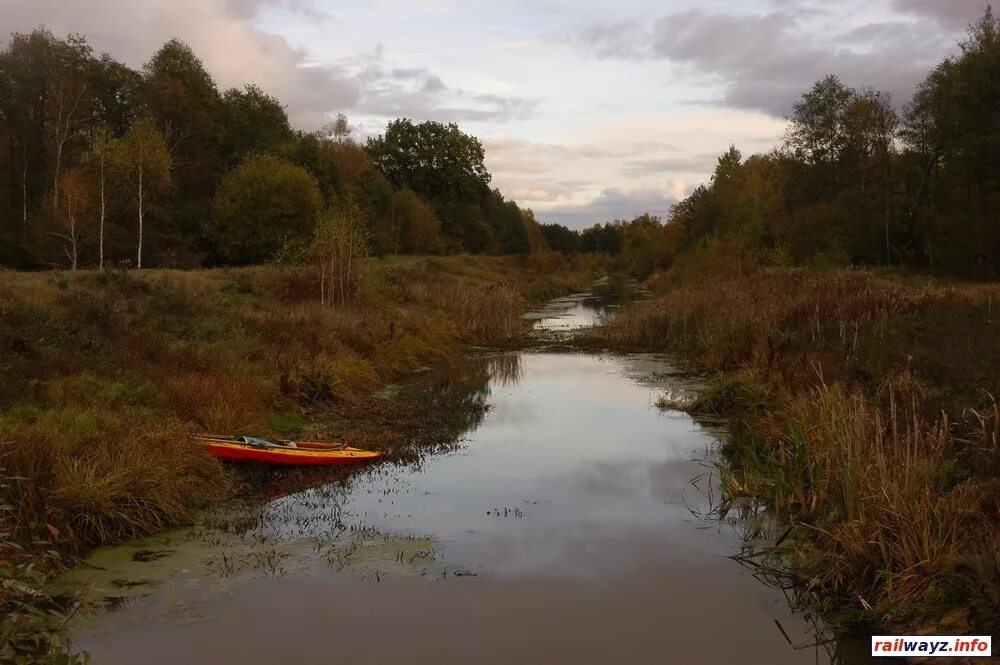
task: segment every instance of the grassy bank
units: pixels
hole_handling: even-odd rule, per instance
[[[290,435],[301,431],[313,413],[360,403],[405,373],[452,354],[465,345],[511,346],[523,335],[522,312],[529,301],[583,287],[597,272],[594,261],[545,258],[433,257],[370,261],[353,302],[333,307],[321,305],[316,275],[303,268],[264,267],[226,270],[47,273],[0,273],[0,442],[2,542],[0,575],[23,582],[0,589],[5,621],[29,606],[38,586],[29,565],[78,554],[95,545],[114,542],[186,522],[204,505],[231,496],[242,480],[191,443],[197,431]],[[0,646],[29,650],[40,633],[25,622],[0,626]],[[365,443],[379,447],[378,436]]]
[[[728,498],[762,498],[783,523],[773,546],[758,549],[752,565],[781,584],[794,585],[806,600],[833,618],[895,628],[936,626],[954,628],[995,625],[1000,598],[1000,435],[995,397],[1000,394],[1000,327],[997,323],[998,285],[941,283],[853,269],[824,270],[757,268],[754,263],[701,255],[649,280],[656,293],[652,301],[624,310],[588,341],[622,349],[676,352],[689,359],[697,369],[716,375],[713,385],[689,408],[696,411],[731,414],[737,420],[722,477]]]

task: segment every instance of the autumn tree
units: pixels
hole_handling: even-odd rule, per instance
[[[246,85],[243,89],[233,88],[226,91],[221,98],[220,114],[222,127],[221,150],[229,167],[235,166],[252,154],[267,152],[277,154],[292,140],[293,135],[284,107],[279,100],[269,95],[256,85]]]
[[[142,118],[135,123],[124,137],[115,141],[112,150],[116,176],[123,189],[128,192],[135,207],[137,223],[136,268],[142,268],[144,232],[146,215],[157,202],[157,198],[169,188],[172,182],[172,162],[164,137],[157,129],[152,118]]]
[[[404,252],[417,254],[422,253],[433,253],[440,250],[440,223],[431,207],[411,190],[405,187],[393,195],[390,213],[390,228],[393,254]]]
[[[859,91],[849,87],[832,75],[816,83],[794,107],[785,141],[785,149],[801,165],[790,174],[797,186],[786,190],[793,196],[788,201],[792,215],[813,226],[812,234],[825,234],[826,238],[815,238],[809,243],[816,247],[826,245],[833,250],[847,252],[851,259],[865,262],[892,261],[891,227],[896,205],[895,178],[896,157],[895,144],[898,121],[889,94],[870,88]],[[812,223],[821,218],[827,220],[818,226]]]
[[[465,134],[453,123],[427,122],[416,124],[406,118],[389,123],[384,134],[368,140],[368,151],[389,180],[399,186],[407,186],[415,192],[431,198],[469,187],[488,185],[491,179],[484,163],[484,150],[477,138]]]
[[[845,188],[851,197],[848,206],[855,223],[854,252],[857,258],[874,261],[881,257],[887,265],[893,261],[892,227],[897,205],[896,186],[896,138],[899,125],[899,119],[889,94],[868,87],[854,96],[843,115],[844,137],[840,160],[844,174]],[[874,251],[880,244],[884,249],[884,253]]]
[[[53,171],[53,214],[59,216],[59,189],[67,147],[70,141],[83,131],[90,118],[88,90],[88,65],[92,52],[83,37],[72,35],[65,41],[52,40],[52,60],[49,85],[49,118],[47,123],[54,164]]]
[[[84,177],[78,170],[70,170],[61,177],[59,190],[61,201],[59,217],[61,230],[52,232],[62,243],[62,251],[68,261],[70,269],[74,271],[78,269],[79,258],[83,240],[83,229],[86,219],[88,200],[88,195]]]
[[[484,209],[489,203],[491,177],[484,163],[484,150],[479,140],[462,132],[454,123],[425,122],[416,124],[407,118],[389,122],[383,135],[369,139],[367,149],[385,177],[398,188],[407,187],[429,202],[442,223],[444,232],[460,241],[466,250],[476,252],[488,251],[493,241],[490,219]]]
[[[254,155],[225,175],[213,202],[211,217],[204,230],[211,241],[216,260],[227,263],[241,265],[271,260],[283,253],[297,253],[313,239],[323,201],[316,178],[303,168],[273,155]]]
[[[539,224],[530,208],[521,209],[522,220],[528,240],[529,250],[530,254],[536,254],[544,252],[548,250],[545,237]]]
[[[0,264],[33,268],[52,263],[52,230],[64,231],[62,186],[66,172],[77,171],[86,184],[96,266],[101,267],[108,256],[126,253],[123,222],[133,218],[141,222],[141,243],[133,245],[136,263],[182,255],[186,264],[233,260],[211,233],[214,200],[226,173],[259,153],[278,155],[312,173],[326,205],[341,206],[350,200],[359,210],[373,252],[428,251],[523,252],[532,246],[520,207],[491,188],[481,143],[452,124],[395,122],[369,146],[360,144],[342,113],[317,132],[293,131],[281,101],[256,85],[237,86],[222,93],[200,59],[189,46],[174,38],[158,49],[138,72],[105,52],[96,57],[82,36],[58,37],[42,27],[26,34],[14,33],[0,48]],[[143,136],[150,137],[148,122],[160,136],[169,156],[170,196],[158,178],[152,179]],[[407,186],[411,194],[396,195]],[[386,150],[368,151],[381,144]],[[394,158],[405,158],[394,168]]]
[[[912,103],[907,110],[903,135],[908,149],[909,187],[905,218],[921,261],[935,268],[981,276],[997,276],[1000,272],[1000,144],[996,121],[1000,114],[1000,19],[988,7],[979,21],[972,26],[966,39],[960,45],[960,54],[941,63],[919,87]]]
[[[711,180],[714,187],[725,187],[732,183],[742,165],[742,154],[735,145],[731,145],[729,149],[722,155],[718,159]]]
[[[176,187],[170,218],[173,243],[182,246],[182,251],[190,251],[204,220],[210,212],[212,198],[226,167],[221,148],[223,129],[221,121],[221,96],[212,77],[202,62],[188,45],[176,38],[164,44],[143,67],[142,101],[164,139],[173,162]]]
[[[338,113],[335,119],[325,124],[313,134],[317,137],[323,140],[329,140],[338,143],[346,143],[353,142],[352,135],[352,130],[347,117],[344,113]]]
[[[53,221],[58,224],[59,189],[63,167],[68,147],[84,128],[87,117],[87,93],[86,66],[89,49],[83,39],[75,36],[61,41],[48,30],[40,28],[26,34],[13,33],[6,48],[0,51],[0,82],[4,91],[0,98],[0,118],[8,138],[8,169],[16,186],[16,205],[21,224],[21,240],[27,246],[34,226],[30,219],[41,211],[43,201],[47,201]]]
[[[354,202],[348,201],[325,211],[316,227],[315,234],[308,253],[316,264],[319,273],[320,295],[321,303],[328,306],[346,303],[356,296],[361,286],[364,272],[363,257],[369,254],[369,241],[363,217],[360,210]]]
[[[97,220],[98,258],[98,269],[103,271],[105,252],[105,234],[108,217],[109,206],[113,189],[113,181],[112,177],[114,141],[106,125],[102,124],[94,128],[92,133],[90,151],[88,155],[87,166],[91,187],[94,192],[94,204]]]
[[[786,144],[797,158],[813,166],[831,166],[837,161],[843,148],[843,127],[844,115],[854,95],[853,91],[849,88],[835,75],[829,75],[815,84],[793,107],[793,112],[789,119],[789,127],[785,138]]]
[[[579,250],[580,240],[580,233],[565,226],[555,223],[541,223],[539,227],[548,248],[554,251],[565,253],[572,253]]]
[[[112,137],[124,136],[142,110],[142,92],[143,80],[141,74],[115,59],[107,53],[103,53],[100,58],[93,61],[90,66],[90,90],[93,118],[95,123],[104,127]]]
[[[617,254],[621,249],[622,240],[617,228],[611,223],[606,223],[602,225],[596,224],[580,232],[580,240],[579,247],[581,252],[594,253]]]
[[[193,158],[201,154],[217,140],[219,130],[217,119],[221,99],[214,81],[200,60],[188,45],[177,39],[171,39],[162,46],[144,66],[143,94],[145,103],[153,112],[152,117],[163,135],[169,151],[183,159]],[[208,140],[210,145],[198,145]]]

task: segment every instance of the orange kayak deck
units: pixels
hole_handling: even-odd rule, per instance
[[[381,456],[381,452],[364,450],[350,447],[332,447],[328,449],[314,448],[293,448],[259,447],[237,442],[207,439],[200,439],[208,452],[221,460],[276,465],[299,466],[317,466],[351,464],[374,460]]]

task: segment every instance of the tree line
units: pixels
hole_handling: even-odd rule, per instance
[[[531,210],[524,210],[491,187],[481,142],[450,124],[397,120],[365,145],[354,139],[344,115],[314,133],[294,130],[280,101],[253,84],[221,91],[192,49],[178,39],[168,41],[137,71],[104,53],[97,56],[82,35],[59,38],[41,27],[27,34],[14,33],[0,53],[0,265],[23,268],[95,266],[124,260],[135,266],[236,265],[311,257],[337,227],[358,240],[356,248],[375,253],[526,252],[541,241]]]
[[[317,260],[344,284],[355,253],[518,253],[541,250],[618,254],[639,274],[668,267],[681,252],[723,241],[749,246],[776,264],[842,263],[894,265],[949,274],[988,277],[1000,275],[1000,75],[1000,23],[988,6],[954,55],[933,69],[900,111],[887,93],[872,88],[852,89],[834,75],[820,80],[795,103],[782,144],[771,152],[744,157],[735,146],[720,156],[710,180],[661,216],[645,214],[631,221],[615,220],[580,231],[543,223],[492,187],[481,142],[452,124],[396,120],[364,144],[354,139],[343,115],[314,133],[292,129],[282,103],[255,85],[221,91],[192,50],[179,40],[168,41],[137,71],[104,54],[98,56],[78,34],[61,39],[44,29],[13,35],[0,53],[0,265],[22,268],[101,266],[108,260],[155,266],[239,265],[280,260]]]
[[[540,226],[548,247],[563,252],[607,252],[624,254],[639,273],[669,266],[681,251],[725,241],[753,247],[774,264],[846,263],[901,266],[940,273],[985,278],[1000,276],[1000,22],[988,6],[982,18],[972,25],[957,54],[938,65],[917,88],[912,99],[898,112],[889,94],[872,88],[852,89],[834,75],[820,80],[795,103],[782,145],[770,152],[745,158],[734,146],[719,157],[711,179],[673,207],[665,219],[644,215],[631,221],[611,222],[578,232],[551,223]]]

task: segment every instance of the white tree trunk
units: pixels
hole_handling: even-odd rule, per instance
[[[320,288],[321,294],[321,307],[325,307],[326,299],[326,263],[325,258],[321,258],[319,262],[320,266],[321,276]]]
[[[77,209],[74,205],[74,201],[72,197],[67,197],[64,224],[66,231],[65,235],[58,234],[65,242],[63,250],[69,261],[71,270],[76,271],[78,267],[78,230]]]
[[[399,254],[399,247],[400,229],[401,223],[397,212],[394,207],[392,211],[392,215],[394,231],[394,254],[397,255]]]
[[[144,206],[143,197],[143,173],[144,169],[142,152],[142,148],[140,144],[139,148],[138,165],[138,188],[137,192],[138,206],[138,237],[137,260],[137,269],[141,269],[142,265],[143,227]]]
[[[347,247],[346,270],[345,276],[346,288],[344,296],[343,303],[346,304],[350,296],[351,282],[351,262],[353,250],[353,232],[348,232]]]
[[[106,213],[105,160],[106,144],[101,148],[100,159],[100,206],[99,229],[99,270],[103,272],[104,254],[104,230]]]
[[[27,241],[28,221],[27,190],[27,170],[28,170],[26,154],[26,145],[24,151],[24,157],[22,171],[22,211],[23,233],[23,239]]]
[[[82,82],[75,95],[70,89],[70,84],[64,81],[58,87],[55,97],[57,112],[54,141],[55,147],[54,183],[53,194],[54,214],[58,216],[59,186],[64,147],[77,130],[78,121],[74,119],[87,87],[86,82]]]
[[[59,185],[63,147],[63,142],[58,140],[57,139],[54,172],[55,170],[53,188],[53,215],[58,220],[59,208],[58,204],[59,200]]]
[[[69,218],[70,257],[71,263],[71,270],[75,272],[78,266],[78,250],[77,227],[76,212],[70,203]]]

